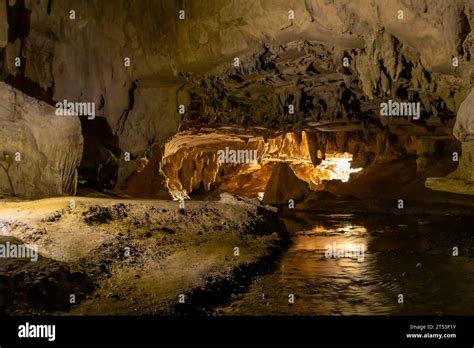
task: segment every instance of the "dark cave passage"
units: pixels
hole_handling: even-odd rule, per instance
[[[82,134],[84,138],[84,146],[81,163],[78,169],[79,179],[79,183],[84,186],[95,190],[101,191],[105,189],[110,190],[114,188],[117,182],[118,169],[121,152],[118,142],[118,137],[112,131],[105,117],[97,117],[93,120],[81,119]]]

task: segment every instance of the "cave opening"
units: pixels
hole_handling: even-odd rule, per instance
[[[353,157],[350,153],[333,149],[322,149],[315,150],[310,146],[309,137],[319,137],[317,133],[309,135],[304,131],[282,132],[264,137],[256,133],[230,133],[211,129],[208,133],[197,133],[186,131],[176,134],[165,144],[161,168],[171,197],[176,200],[185,199],[217,198],[221,193],[225,192],[250,198],[256,198],[263,202],[275,204],[285,204],[289,200],[302,200],[309,192],[323,190],[326,182],[336,180],[348,182],[351,174],[360,172],[363,168],[353,168],[351,164]],[[312,157],[313,150],[317,152]]]
[[[89,194],[91,190],[101,192],[110,192],[116,186],[119,166],[119,159],[121,152],[118,141],[118,137],[114,134],[105,117],[95,117],[94,119],[80,118],[84,144],[81,162],[78,168],[78,194]]]

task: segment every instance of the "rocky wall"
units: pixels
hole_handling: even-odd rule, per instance
[[[16,196],[22,198],[38,198],[62,195],[72,195],[76,193],[77,179],[77,168],[81,161],[83,142],[79,120],[77,116],[57,116],[53,107],[28,96],[0,81],[0,196]]]

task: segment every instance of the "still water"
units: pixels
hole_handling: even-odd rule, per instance
[[[430,217],[412,217],[373,215],[356,216],[352,215],[318,215],[306,213],[300,213],[284,219],[288,229],[294,233],[293,243],[272,272],[255,280],[248,290],[229,305],[218,309],[219,314],[228,315],[408,315],[474,314],[474,224],[474,219],[444,216]]]

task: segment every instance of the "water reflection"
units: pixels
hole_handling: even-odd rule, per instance
[[[244,295],[229,306],[219,310],[224,314],[267,315],[356,315],[379,314],[474,314],[474,296],[471,290],[474,285],[474,268],[470,258],[474,253],[474,232],[471,228],[473,218],[435,217],[424,219],[413,217],[389,216],[359,216],[343,215],[317,216],[310,214],[298,214],[284,219],[287,226],[294,234],[293,244],[273,272],[257,280]],[[295,294],[296,300],[293,304],[288,301],[288,294]],[[460,250],[459,256],[453,256],[453,246]],[[357,250],[363,250],[363,258],[355,257]],[[403,294],[404,303],[398,303],[398,294]]]

